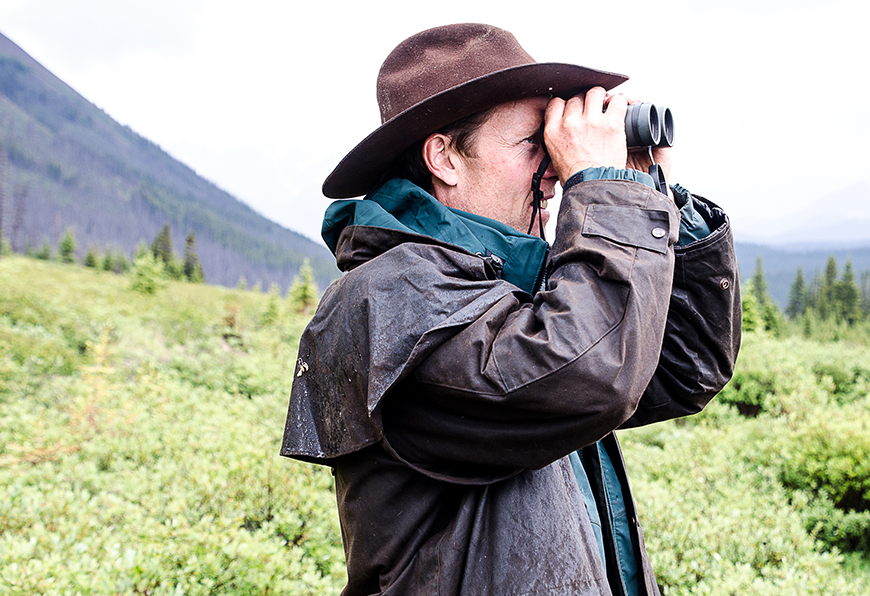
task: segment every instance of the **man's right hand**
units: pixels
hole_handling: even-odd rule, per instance
[[[560,98],[551,99],[546,109],[544,134],[546,146],[561,184],[573,175],[586,168],[603,166],[625,169],[627,161],[626,135],[624,123],[628,102],[622,95],[607,95],[603,87],[594,87],[585,94],[573,97],[566,101]]]

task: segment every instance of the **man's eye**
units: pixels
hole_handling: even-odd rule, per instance
[[[524,141],[532,144],[537,145],[539,144],[539,140],[538,135],[532,135],[534,136],[527,137]]]

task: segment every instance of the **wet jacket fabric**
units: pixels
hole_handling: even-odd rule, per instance
[[[619,475],[625,474],[613,430],[698,412],[730,378],[740,339],[740,305],[733,243],[727,219],[717,206],[699,197],[690,198],[713,232],[703,239],[674,248],[680,225],[674,202],[647,186],[630,180],[592,180],[573,185],[564,192],[555,242],[532,275],[523,260],[538,241],[493,222],[457,213],[400,189],[393,193],[400,217],[356,217],[356,207],[337,206],[325,237],[332,244],[344,276],[328,288],[301,342],[281,454],[333,467],[349,576],[345,594],[612,594],[569,454],[602,440]],[[658,593],[630,494],[626,504],[647,595]],[[473,224],[486,225],[500,239],[471,246],[455,226],[468,225],[471,237],[481,237]],[[522,279],[505,280],[505,273],[518,271]]]

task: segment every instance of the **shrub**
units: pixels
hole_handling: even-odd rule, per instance
[[[59,245],[59,249],[61,261],[68,264],[75,262],[75,257],[76,243],[73,231],[70,227],[66,229]]]
[[[166,286],[166,278],[162,261],[158,260],[150,253],[147,252],[135,260],[131,275],[131,288],[136,291],[145,294],[154,294],[159,290]]]

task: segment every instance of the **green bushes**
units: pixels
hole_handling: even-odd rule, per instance
[[[268,303],[265,295],[170,281],[165,290],[151,296],[132,291],[124,278],[17,257],[0,261],[0,503],[0,594],[337,594],[344,581],[344,562],[331,476],[326,469],[296,463],[278,456],[298,336],[304,324],[280,309],[268,328],[258,324]],[[224,339],[229,311],[238,343]]]
[[[815,343],[794,338],[779,340],[764,332],[746,334],[734,377],[724,391],[699,416],[620,433],[654,567],[666,594],[801,594],[828,595],[870,594],[870,411],[865,372],[870,364],[870,352],[863,346]]]
[[[344,561],[332,479],[327,469],[278,458],[298,339],[306,322],[292,293],[283,300],[275,287],[266,294],[169,281],[157,294],[143,294],[130,288],[130,278],[14,256],[0,260],[0,525],[0,594],[338,594],[345,580]],[[665,595],[870,596],[870,397],[870,349],[844,342],[825,343],[747,332],[734,379],[716,400],[695,417],[619,432],[650,554]]]

